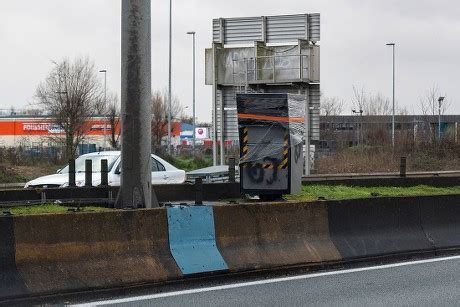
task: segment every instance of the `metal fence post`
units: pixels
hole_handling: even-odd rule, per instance
[[[101,186],[105,187],[108,186],[108,160],[106,159],[102,159],[101,162]]]
[[[203,203],[203,182],[202,178],[198,178],[196,179],[195,180],[195,205],[202,205]]]
[[[74,187],[76,186],[75,171],[75,161],[76,160],[73,159],[69,160],[69,170],[68,177],[69,187]]]
[[[235,158],[229,158],[229,182],[234,183],[236,180],[236,176],[235,172],[236,172],[235,168],[236,160]]]
[[[86,160],[85,161],[85,186],[87,187],[91,187],[92,185],[92,160],[88,159]]]
[[[406,177],[407,158],[405,157],[401,157],[400,166],[400,177]]]

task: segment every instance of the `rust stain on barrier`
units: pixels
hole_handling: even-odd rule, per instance
[[[15,217],[14,225],[16,237],[16,262],[19,273],[32,293],[56,292],[88,288],[103,288],[147,282],[157,282],[181,278],[182,274],[171,256],[169,249],[166,210],[157,209],[131,212],[86,214],[52,215]]]
[[[220,250],[231,271],[262,269],[294,265],[310,264],[342,260],[341,256],[331,240],[329,230],[328,214],[326,205],[319,203],[287,203],[285,204],[246,205],[219,206],[214,208],[217,243]]]

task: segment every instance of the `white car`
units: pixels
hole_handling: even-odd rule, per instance
[[[97,186],[101,184],[101,160],[106,159],[108,162],[108,182],[110,186],[120,186],[121,162],[121,151],[109,151],[107,152],[101,152],[85,154],[75,160],[75,173],[76,185],[80,187],[85,185],[85,160],[92,159],[92,185]],[[158,156],[151,154],[152,164],[152,185],[169,184],[180,184],[185,182],[186,178],[185,171],[178,169]],[[68,165],[55,174],[41,177],[25,183],[25,188],[45,188],[68,187],[69,167]]]

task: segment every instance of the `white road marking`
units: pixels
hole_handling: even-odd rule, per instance
[[[315,278],[320,277],[346,274],[384,269],[423,264],[454,260],[459,260],[460,256],[453,256],[449,257],[436,258],[416,261],[411,261],[392,264],[343,270],[317,273],[294,276],[289,277],[277,278],[247,282],[210,287],[171,292],[162,293],[119,299],[93,302],[84,304],[72,305],[73,306],[97,306],[106,305],[127,303],[146,300],[151,300],[161,298],[193,294],[239,288],[290,281]]]

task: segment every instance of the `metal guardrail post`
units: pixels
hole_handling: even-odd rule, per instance
[[[88,159],[86,160],[85,161],[85,186],[87,187],[91,187],[92,185],[92,160]]]
[[[68,177],[69,187],[74,187],[76,186],[75,171],[75,161],[76,160],[73,159],[69,160],[69,170]]]
[[[400,177],[406,177],[407,158],[405,157],[401,157],[400,166]]]
[[[101,159],[101,186],[105,186],[104,187],[108,186],[108,161],[107,159],[103,159],[102,161]]]
[[[203,203],[203,182],[202,178],[198,178],[196,179],[195,180],[195,205],[202,205]]]
[[[234,183],[236,180],[236,172],[235,168],[236,160],[235,158],[229,158],[229,182]]]

